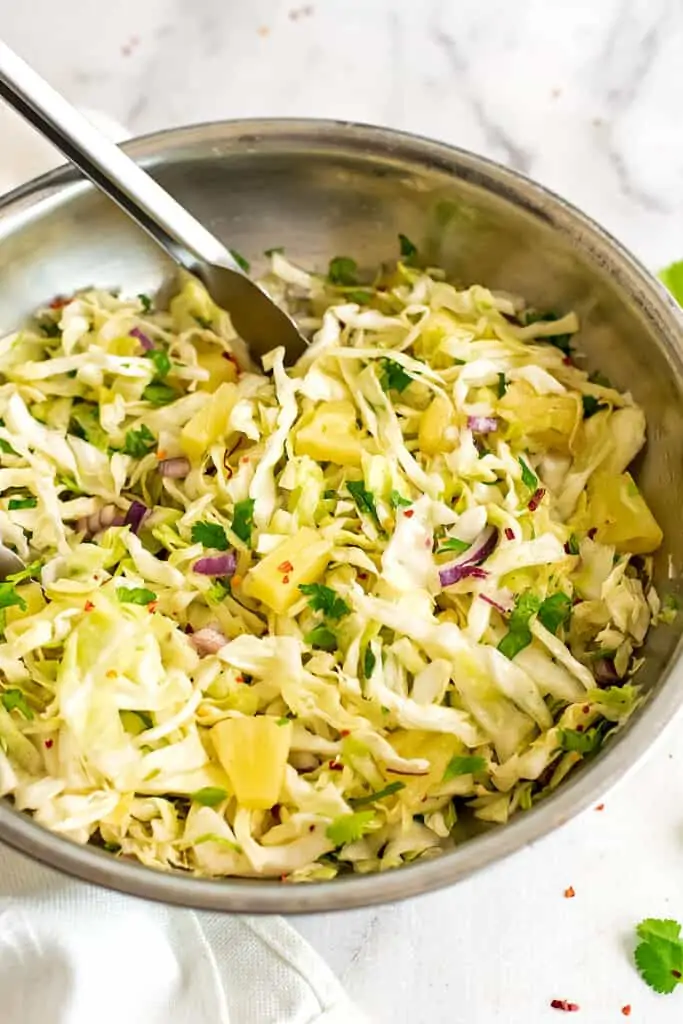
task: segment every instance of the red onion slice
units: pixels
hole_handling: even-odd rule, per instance
[[[193,569],[196,573],[209,576],[231,576],[235,573],[237,561],[237,556],[235,551],[231,551],[220,555],[203,557],[193,564]]]
[[[141,343],[142,347],[145,351],[149,351],[154,348],[154,344],[150,339],[143,331],[136,327],[129,331],[129,336],[136,338]]]
[[[470,548],[445,566],[439,569],[439,576],[442,587],[447,587],[470,575],[481,579],[487,576],[486,571],[477,567],[486,560],[493,551],[498,541],[498,532],[493,526],[487,526],[474,541]]]
[[[220,650],[227,642],[225,635],[218,629],[213,627],[205,627],[192,634],[189,638],[190,642],[200,656],[200,657],[213,654]]]
[[[158,466],[160,474],[165,477],[176,479],[181,479],[187,476],[191,468],[189,460],[184,457],[176,457],[160,461]]]
[[[467,423],[468,429],[476,433],[490,433],[498,430],[498,418],[494,416],[481,416],[476,415],[472,416],[468,416]]]
[[[125,516],[124,525],[130,526],[133,533],[137,534],[141,526],[143,521],[149,513],[149,509],[145,505],[135,499],[129,507]]]

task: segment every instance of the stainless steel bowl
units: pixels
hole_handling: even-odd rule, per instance
[[[582,321],[581,344],[591,367],[601,368],[620,388],[630,389],[647,414],[650,441],[638,469],[640,483],[667,538],[656,563],[659,588],[670,591],[683,563],[683,370],[681,313],[657,282],[603,230],[562,200],[529,181],[480,157],[420,138],[372,127],[320,121],[239,121],[179,129],[136,140],[125,147],[213,231],[257,263],[265,248],[283,244],[293,259],[322,267],[333,254],[350,254],[369,268],[396,254],[399,231],[416,240],[429,260],[464,284],[478,282],[519,293],[543,309],[577,309]],[[619,737],[554,795],[505,826],[488,829],[442,857],[378,875],[346,877],[325,884],[292,886],[270,881],[212,881],[148,869],[57,837],[0,801],[0,839],[27,855],[88,881],[147,898],[201,908],[241,912],[291,913],[356,907],[403,898],[451,884],[552,831],[597,798],[643,755],[681,704],[680,625],[654,630],[640,678],[651,692],[650,700]],[[111,204],[65,167],[28,184],[0,202],[0,332],[10,330],[47,297],[92,285],[147,292],[158,286],[170,268],[162,254]]]

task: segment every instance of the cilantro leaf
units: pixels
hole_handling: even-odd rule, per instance
[[[193,543],[201,543],[204,547],[224,551],[229,549],[229,543],[224,528],[219,524],[203,521],[192,524],[191,537]]]
[[[17,572],[12,574],[8,574],[5,581],[14,584],[21,582],[25,580],[38,577],[43,564],[40,561],[36,560]]]
[[[140,302],[142,306],[142,310],[144,314],[151,312],[152,308],[152,301],[149,296],[143,293],[139,293],[137,297]]]
[[[532,639],[529,623],[532,616],[538,612],[541,603],[540,598],[530,593],[525,593],[518,597],[513,611],[510,616],[508,633],[502,638],[498,645],[498,650],[511,660],[522,650],[530,644]]]
[[[299,589],[308,599],[309,607],[315,611],[321,611],[328,619],[337,620],[350,613],[350,608],[342,598],[331,588],[322,584],[313,583],[299,585]]]
[[[524,325],[528,325],[540,322],[552,322],[561,319],[561,315],[552,311],[544,312],[530,311],[526,311],[522,318]],[[558,348],[568,356],[571,355],[571,345],[572,335],[568,333],[561,333],[548,336],[538,340],[544,341]]]
[[[157,594],[146,588],[137,588],[117,587],[117,594],[118,600],[122,603],[129,603],[139,605],[147,605],[157,600]]]
[[[578,555],[580,552],[579,543],[578,539],[575,534],[571,534],[567,543],[568,553],[574,555]]]
[[[174,389],[169,386],[162,383],[150,383],[143,391],[142,398],[154,406],[160,407],[168,404],[179,398],[179,393]]]
[[[304,641],[314,647],[320,649],[330,652],[335,651],[338,646],[338,642],[334,633],[326,625],[318,625],[304,636]]]
[[[151,349],[145,353],[145,358],[148,358],[153,364],[155,368],[155,381],[163,379],[167,375],[171,368],[171,361],[167,353],[161,349]]]
[[[368,646],[365,651],[363,662],[363,671],[365,679],[370,679],[374,671],[376,664],[376,657],[371,647]]]
[[[23,612],[27,607],[26,603],[17,590],[14,582],[7,581],[0,583],[0,609],[16,606],[20,607]]]
[[[380,525],[374,497],[372,493],[366,490],[363,481],[347,481],[347,487],[356,504],[359,512],[370,515],[374,520],[378,526]]]
[[[497,395],[498,399],[503,398],[507,390],[507,381],[506,377],[504,373],[500,372],[498,375],[497,391]]]
[[[248,546],[251,542],[251,538],[253,523],[254,499],[249,498],[236,503],[234,507],[233,521],[231,527],[233,533]]]
[[[446,539],[442,545],[438,549],[437,554],[454,551],[457,554],[461,553],[471,547],[471,542],[466,542],[454,537],[451,537]]]
[[[571,614],[572,603],[570,598],[562,592],[558,592],[545,599],[541,604],[538,613],[538,619],[544,627],[554,634],[556,634],[559,627],[565,623]]]
[[[681,925],[674,920],[646,919],[637,926],[637,934],[641,941],[635,951],[635,961],[638,971],[645,982],[659,994],[670,994],[683,980],[683,942],[680,937]]]
[[[30,496],[25,498],[10,498],[8,505],[8,511],[36,508],[37,504],[37,498],[33,496]]]
[[[522,482],[531,492],[535,492],[538,486],[538,478],[528,465],[525,460],[520,457],[518,461],[522,471]]]
[[[375,812],[370,810],[341,815],[335,818],[326,829],[326,836],[337,846],[342,846],[357,841],[368,831],[368,827],[375,817]]]
[[[380,381],[382,387],[384,391],[394,390],[401,394],[411,383],[413,379],[398,362],[390,359],[382,359],[382,370]]]
[[[343,256],[339,256],[330,260],[328,268],[328,279],[333,285],[342,286],[352,286],[358,284],[358,270],[356,261],[351,258]]]
[[[0,700],[7,711],[10,712],[15,708],[22,714],[25,719],[30,720],[34,718],[34,714],[21,690],[13,688],[0,694]]]
[[[413,502],[409,499],[405,498],[396,490],[392,490],[390,494],[390,506],[395,509],[402,507],[409,507]]]
[[[126,433],[123,452],[128,455],[135,458],[141,459],[156,447],[157,442],[154,435],[144,423],[138,430],[130,430]]]
[[[215,807],[228,797],[227,791],[219,787],[206,786],[192,793],[190,797],[191,801],[207,807]]]
[[[589,418],[602,409],[607,408],[608,407],[593,396],[589,395],[582,395],[583,415],[585,419]]]
[[[399,233],[398,236],[400,248],[400,252],[403,262],[409,265],[413,265],[418,255],[418,251],[417,247],[405,234]]]
[[[484,757],[473,755],[457,755],[452,757],[445,771],[442,781],[446,782],[458,776],[466,774],[472,774],[483,771],[486,767],[487,763]]]
[[[109,444],[109,440],[100,423],[97,407],[91,403],[81,402],[74,405],[71,412],[70,431],[89,442],[102,451],[107,451]]]
[[[352,799],[349,801],[355,808],[367,805],[388,797],[405,788],[405,783],[400,781],[396,781],[389,784],[381,790],[373,792],[363,797]]]
[[[18,454],[10,444],[5,440],[0,438],[0,452],[7,454],[16,455]]]
[[[248,260],[237,251],[233,249],[228,250],[235,261],[244,272],[248,274],[251,268]]]
[[[659,278],[677,302],[683,306],[683,261],[678,261],[661,270],[658,274]]]
[[[356,303],[361,306],[368,305],[374,297],[374,293],[372,291],[364,289],[351,289],[346,294],[347,301]]]
[[[595,754],[601,747],[610,723],[603,722],[600,726],[590,728],[583,732],[570,729],[560,729],[560,746],[563,751],[578,753],[583,756]]]

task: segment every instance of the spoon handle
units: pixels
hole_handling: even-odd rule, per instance
[[[152,178],[117,146],[103,135],[13,51],[0,40],[0,97],[4,100],[47,138],[100,189],[112,199],[165,249],[172,259],[188,270],[194,271],[199,261],[216,264],[241,274],[242,270],[227,249]]]

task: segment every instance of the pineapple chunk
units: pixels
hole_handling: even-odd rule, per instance
[[[457,437],[454,430],[449,432],[448,428],[453,426],[453,407],[445,396],[437,395],[421,416],[418,433],[418,442],[421,451],[428,455],[435,455],[440,452],[450,451],[454,448]],[[448,435],[453,433],[453,439]]]
[[[401,792],[401,797],[410,802],[419,801],[433,788],[441,784],[447,767],[452,757],[457,754],[464,754],[468,752],[461,741],[451,734],[437,733],[421,730],[410,730],[392,734],[391,743],[397,753],[403,758],[426,759],[431,763],[428,774],[417,776],[401,775],[400,779],[406,786]],[[389,779],[397,779],[397,774],[392,771]]]
[[[527,382],[518,382],[510,385],[502,399],[498,403],[498,411],[508,424],[507,436],[514,439],[525,438],[532,450],[549,448],[562,451],[568,451],[572,436],[582,416],[582,407],[579,397],[574,394],[559,394],[539,395]]]
[[[322,538],[318,531],[309,527],[304,527],[280,544],[247,573],[243,586],[245,594],[264,603],[277,613],[284,614],[300,596],[299,585],[316,582],[323,575],[330,557],[332,543]]]
[[[237,399],[237,388],[233,382],[223,382],[207,400],[205,404],[182,428],[180,441],[183,452],[194,462],[200,461],[210,447],[214,443],[225,433],[229,416]]]
[[[292,729],[291,722],[278,724],[278,720],[271,716],[261,716],[224,719],[211,729],[211,737],[218,757],[229,778],[237,800],[244,807],[252,809],[268,809],[278,802],[290,748]]]
[[[193,343],[197,353],[198,365],[209,372],[209,380],[198,383],[198,389],[215,393],[222,383],[235,382],[238,374],[237,365],[232,359],[226,358],[227,354],[220,346],[200,339]]]
[[[356,422],[356,411],[352,402],[344,400],[321,404],[315,411],[310,420],[298,429],[294,442],[296,455],[306,455],[317,461],[330,462],[339,465],[360,467],[363,448],[362,437]]]
[[[617,551],[643,554],[655,551],[663,541],[662,531],[629,473],[624,473],[617,476],[600,472],[589,483],[588,513],[591,524],[597,529],[596,538],[600,543],[614,546]]]

